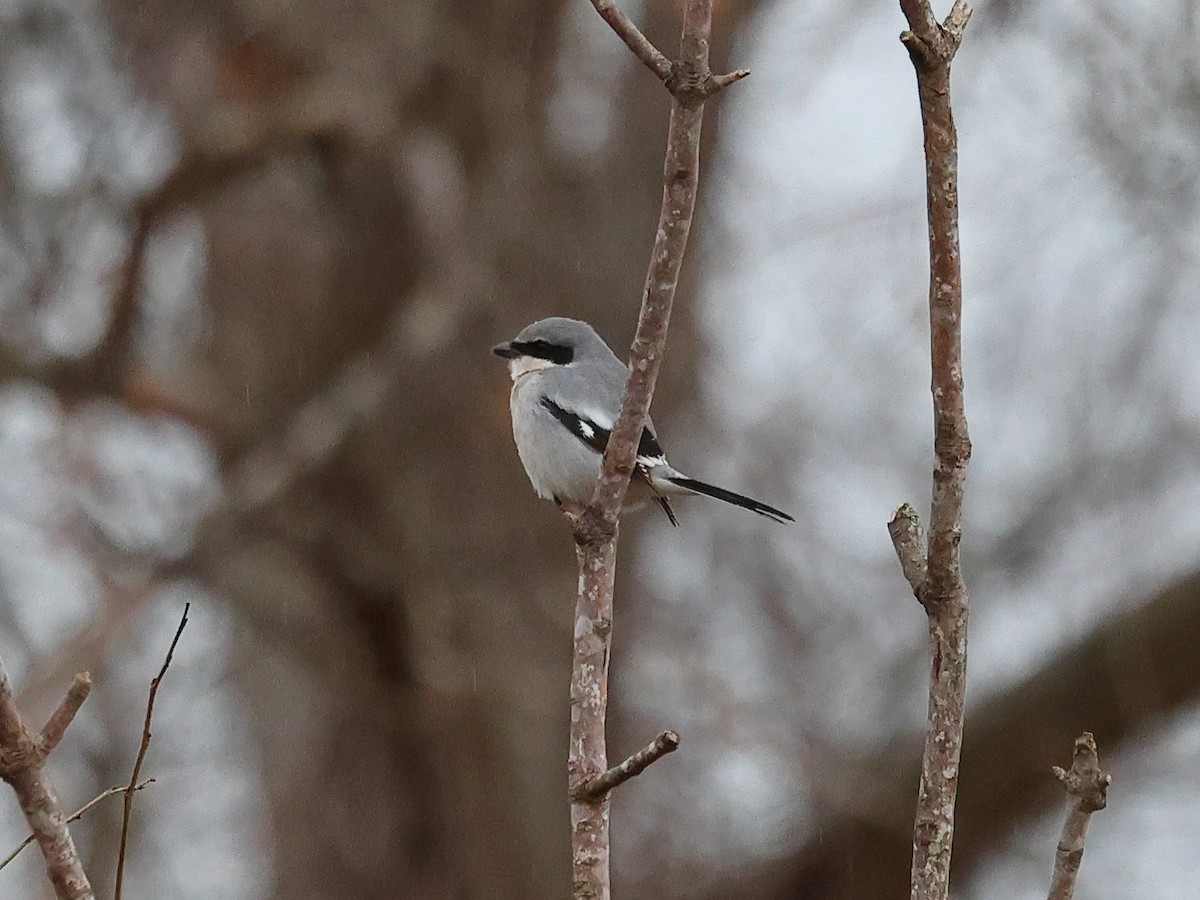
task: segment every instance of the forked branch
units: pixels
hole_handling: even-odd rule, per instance
[[[55,791],[45,768],[48,755],[57,745],[91,691],[91,677],[86,673],[77,674],[67,694],[40,733],[32,734],[23,721],[6,670],[0,661],[0,778],[12,787],[45,861],[47,874],[59,900],[93,900],[94,894],[73,841]]]
[[[1097,747],[1092,733],[1084,732],[1075,742],[1071,769],[1065,770],[1056,766],[1051,769],[1073,800],[1063,827],[1056,853],[1054,870],[1048,900],[1071,900],[1083,856],[1088,825],[1092,813],[1104,809],[1107,804],[1107,790],[1111,783],[1111,776],[1100,769]]]

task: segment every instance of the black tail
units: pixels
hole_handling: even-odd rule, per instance
[[[683,476],[675,476],[668,479],[674,484],[682,488],[723,501],[754,512],[778,522],[794,522],[794,518],[786,513],[760,502],[734,492]]]

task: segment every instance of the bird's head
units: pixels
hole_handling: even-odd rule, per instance
[[[554,366],[564,366],[591,358],[599,358],[602,353],[611,353],[603,341],[590,325],[578,320],[560,317],[553,317],[540,320],[526,327],[513,340],[501,343],[491,349],[494,354],[509,361],[510,374],[514,381],[530,372]]]

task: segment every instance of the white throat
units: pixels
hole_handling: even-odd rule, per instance
[[[514,383],[521,377],[532,372],[551,367],[555,364],[548,360],[530,356],[520,356],[509,361],[510,377]]]

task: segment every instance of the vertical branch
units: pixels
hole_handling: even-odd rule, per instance
[[[662,80],[672,96],[665,160],[662,206],[646,280],[621,413],[611,432],[593,499],[575,525],[580,576],[575,619],[568,774],[571,803],[573,897],[606,900],[610,895],[609,862],[609,792],[678,746],[678,735],[665,731],[651,746],[609,771],[605,737],[608,671],[616,558],[617,525],[665,348],[671,309],[692,223],[698,185],[701,126],[705,100],[749,73],[744,70],[717,76],[708,67],[713,0],[686,0],[678,60],[670,62],[610,0],[591,0],[599,13],[636,55]]]
[[[133,799],[136,791],[140,790],[138,782],[142,767],[151,739],[151,726],[155,701],[159,687],[173,659],[173,655],[188,620],[190,603],[185,603],[183,613],[158,674],[151,681],[148,696],[141,739],[129,781],[123,792],[123,808],[118,857],[115,879],[114,900],[121,900]]]
[[[56,794],[45,769],[46,758],[57,744],[90,692],[92,679],[85,672],[77,675],[68,693],[39,734],[30,733],[19,711],[7,673],[0,661],[0,776],[17,794],[18,802],[43,855],[48,875],[58,900],[94,900],[94,895],[69,831]]]
[[[944,23],[937,22],[927,0],[899,0],[910,28],[901,35],[916,70],[926,162],[930,265],[929,296],[935,460],[927,549],[923,555],[917,542],[922,531],[914,509],[906,504],[897,511],[889,528],[906,577],[927,612],[931,660],[928,723],[914,827],[911,890],[912,900],[945,900],[948,894],[954,815],[964,716],[968,598],[960,566],[961,513],[966,469],[971,450],[964,408],[961,348],[961,273],[958,234],[957,141],[950,100],[950,66],[972,11],[963,0],[956,0]]]
[[[1054,870],[1048,900],[1071,900],[1083,855],[1087,829],[1091,814],[1105,808],[1107,803],[1107,791],[1112,777],[1100,770],[1097,747],[1093,735],[1085,731],[1075,742],[1072,765],[1069,772],[1055,765],[1053,773],[1073,799],[1057,848]]]

